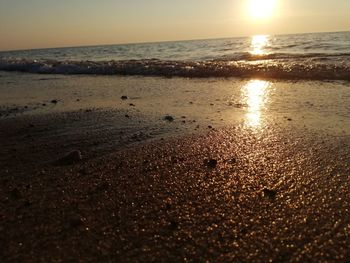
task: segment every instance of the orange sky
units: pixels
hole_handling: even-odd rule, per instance
[[[256,20],[251,17],[247,8],[249,0],[146,0],[106,0],[102,1],[94,0],[62,0],[58,1],[48,0],[33,0],[29,1],[11,0],[0,0],[0,50],[7,50],[72,46],[143,42],[208,38],[243,36],[258,34],[281,34],[311,32],[350,31],[350,0],[277,0],[277,5],[271,17]]]

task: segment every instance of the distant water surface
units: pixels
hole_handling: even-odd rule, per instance
[[[45,49],[4,52],[0,52],[0,70],[7,71],[16,71],[51,74],[86,74],[109,75],[143,75],[193,77],[259,77],[285,79],[350,80],[350,32],[339,32],[337,33],[319,33],[269,36],[263,35],[250,37],[219,39],[170,42],[118,45]]]

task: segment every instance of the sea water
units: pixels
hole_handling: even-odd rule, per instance
[[[334,33],[319,33],[284,35],[261,35],[248,37],[152,43],[92,46],[88,47],[72,47],[0,52],[0,70],[47,74],[82,74],[105,75],[129,75],[178,77],[239,77],[250,78],[254,77],[276,79],[343,80],[350,80],[350,32],[336,32]]]

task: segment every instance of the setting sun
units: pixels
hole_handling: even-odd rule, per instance
[[[256,19],[260,19],[267,18],[271,17],[275,9],[276,5],[276,0],[249,0],[249,4],[248,7],[251,18],[252,17]]]

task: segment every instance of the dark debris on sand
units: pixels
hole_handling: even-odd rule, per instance
[[[33,170],[23,168],[15,173],[1,169],[0,216],[0,257],[2,262],[52,262],[83,261],[180,262],[184,261],[237,262],[347,262],[350,254],[349,182],[349,139],[324,137],[269,129],[260,134],[234,128],[211,131],[205,134],[144,144],[70,166],[48,166]]]

